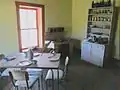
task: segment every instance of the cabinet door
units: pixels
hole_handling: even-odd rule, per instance
[[[105,45],[100,45],[99,48],[100,57],[99,55],[100,61],[100,66],[103,66],[103,63],[105,51]]]
[[[92,44],[91,53],[91,60],[92,58],[91,63],[92,63],[99,66],[102,66],[103,64],[104,50],[104,46],[103,46],[99,44]]]
[[[87,43],[82,43],[81,48],[81,59],[89,62],[91,60],[90,57],[91,45],[92,44],[85,42]]]
[[[100,62],[100,60],[98,60],[99,52],[99,50],[97,44],[92,44],[91,53],[91,63],[92,63],[99,66]]]

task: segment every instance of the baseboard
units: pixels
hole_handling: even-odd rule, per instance
[[[74,50],[75,51],[80,52],[81,50],[80,49],[75,47]]]
[[[120,59],[114,58],[112,59],[115,60],[120,61]]]

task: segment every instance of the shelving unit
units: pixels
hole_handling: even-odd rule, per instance
[[[88,18],[87,33],[87,38],[90,37],[91,33],[96,33],[96,35],[100,33],[102,33],[101,36],[105,35],[108,36],[108,44],[109,42],[110,36],[112,27],[113,15],[114,12],[113,9],[114,11],[113,7],[101,7],[97,8],[90,8],[88,11]]]
[[[87,28],[87,32],[86,39],[82,41],[81,46],[81,59],[85,61],[89,62],[100,67],[105,67],[108,62],[110,62],[110,61],[112,57],[112,49],[114,45],[113,44],[114,40],[113,37],[114,39],[115,29],[115,7],[111,6],[109,7],[100,7],[92,8],[88,9],[88,17]]]

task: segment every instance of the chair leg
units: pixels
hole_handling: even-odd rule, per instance
[[[49,79],[48,81],[48,85],[50,88],[51,84],[51,81]]]
[[[44,85],[43,84],[44,81],[43,76],[44,72],[42,70],[41,81],[41,86],[42,90],[43,90]]]
[[[51,68],[52,74],[52,90],[54,90],[54,77],[53,70]]]
[[[64,81],[65,84],[64,85],[62,81],[60,84],[65,90],[67,90],[67,82]]]
[[[46,83],[46,90],[48,90],[47,80],[45,81]]]
[[[32,88],[27,88],[29,87],[25,88],[28,90],[32,90]]]
[[[26,86],[24,89],[26,90]]]
[[[57,68],[57,72],[58,84],[58,90],[59,90],[59,70]]]
[[[38,90],[40,90],[40,79],[38,77]]]
[[[65,89],[66,90],[67,90],[67,85],[63,85],[63,86]]]
[[[15,87],[15,90],[18,90],[18,87]]]

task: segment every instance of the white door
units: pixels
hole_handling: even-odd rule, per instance
[[[81,47],[81,59],[86,61],[89,62],[90,62],[91,58],[90,60],[91,55],[90,57],[91,48],[91,44],[88,42],[82,42]]]

